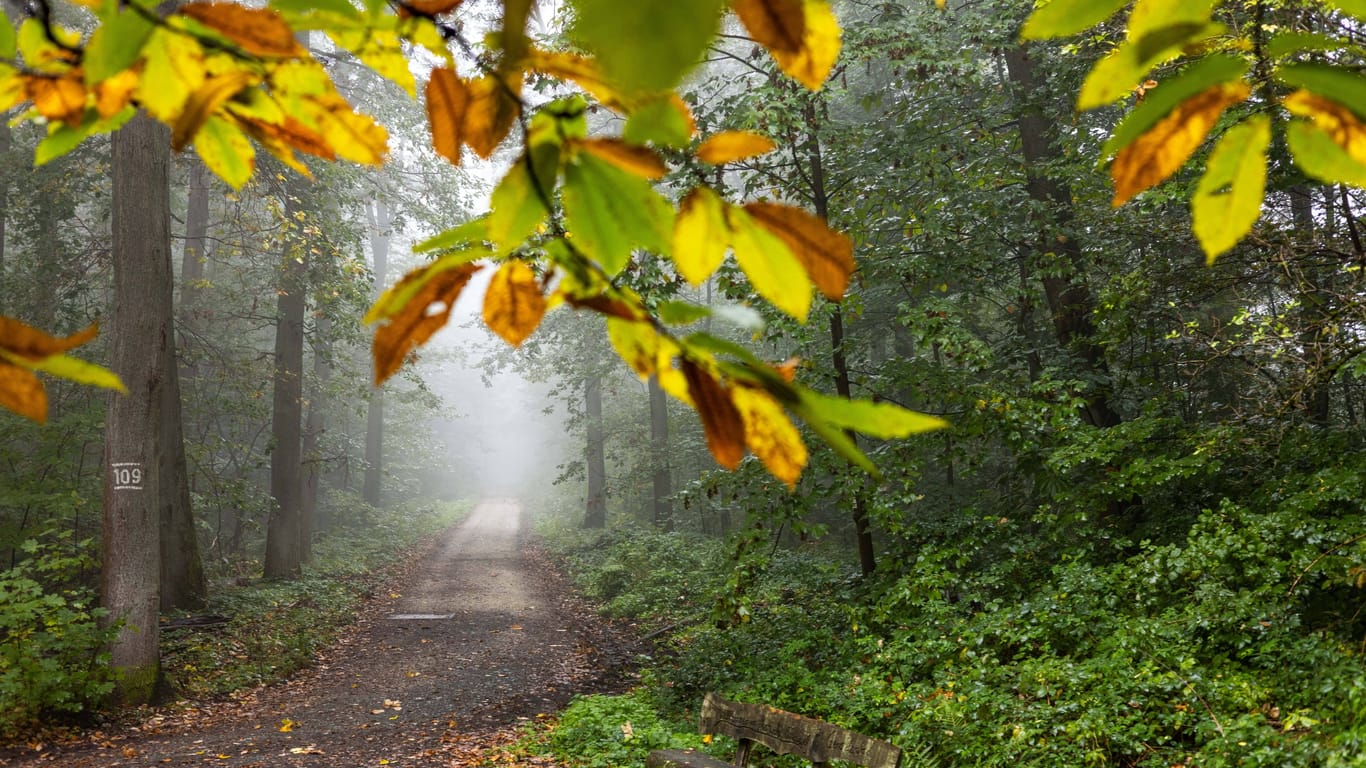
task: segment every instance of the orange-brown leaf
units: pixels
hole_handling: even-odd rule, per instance
[[[440,68],[432,71],[426,87],[426,103],[433,146],[436,152],[458,166],[461,161],[462,136],[464,115],[469,105],[469,90],[464,81],[451,68]]]
[[[629,144],[617,138],[588,139],[576,142],[581,149],[606,161],[631,174],[652,180],[661,178],[667,174],[668,169],[664,162],[649,148],[642,146]]]
[[[758,224],[783,240],[821,292],[832,300],[839,300],[847,289],[849,278],[855,267],[852,241],[842,233],[830,229],[824,220],[799,208],[774,203],[755,202],[744,205],[744,209]]]
[[[266,57],[292,57],[302,55],[304,51],[294,36],[294,32],[279,14],[269,9],[249,7],[235,3],[223,2],[200,2],[181,6],[179,13],[195,20],[221,34],[250,54]]]
[[[63,338],[57,338],[12,318],[0,316],[0,348],[13,355],[35,361],[63,353],[88,342],[97,336],[98,326],[92,325],[81,331]]]
[[[114,116],[130,103],[133,93],[139,85],[139,75],[137,71],[129,69],[120,72],[100,82],[95,85],[96,101],[96,109],[101,118],[107,119]]]
[[[531,48],[524,59],[523,68],[575,83],[603,104],[620,109],[624,107],[621,96],[613,85],[607,81],[592,58],[578,54],[568,52],[548,51],[537,48]]]
[[[462,138],[480,157],[488,159],[507,135],[521,107],[515,96],[520,92],[520,75],[512,75],[504,83],[492,76],[481,77],[469,83],[469,104],[464,114],[462,124]]]
[[[729,389],[692,361],[685,358],[680,362],[692,401],[702,423],[709,450],[719,465],[728,470],[737,468],[745,453],[745,433],[742,418],[731,398]]]
[[[734,0],[732,7],[754,40],[773,52],[795,53],[801,50],[805,33],[806,23],[802,0]]]
[[[619,318],[630,321],[640,321],[643,316],[639,309],[619,299],[599,294],[585,297],[579,297],[564,293],[564,299],[571,307],[591,309],[605,316]]]
[[[191,93],[173,127],[172,134],[172,149],[177,153],[193,140],[195,135],[211,115],[220,107],[239,92],[250,85],[254,79],[253,75],[243,70],[231,70],[226,73],[208,78],[202,86]]]
[[[1112,163],[1111,170],[1115,191],[1112,205],[1118,207],[1136,195],[1160,183],[1181,168],[1205,139],[1222,113],[1229,107],[1245,100],[1251,94],[1247,83],[1240,82],[1216,85],[1184,101],[1141,136],[1118,153]]]
[[[336,153],[321,135],[292,116],[286,115],[282,123],[271,123],[252,117],[237,117],[243,128],[257,141],[278,156],[277,148],[294,149],[331,161],[335,159]]]
[[[42,116],[49,120],[62,121],[74,127],[83,121],[87,92],[79,72],[74,70],[60,77],[52,77],[36,75],[24,76],[25,96]]]
[[[511,345],[518,346],[538,327],[546,310],[546,303],[540,283],[531,267],[524,262],[515,260],[504,264],[492,278],[485,295],[483,309],[483,317],[487,326]]]
[[[713,135],[702,142],[697,151],[698,158],[705,162],[717,165],[744,159],[772,151],[776,145],[772,140],[762,135],[746,131],[726,131]]]
[[[406,10],[428,16],[435,16],[452,11],[461,4],[464,0],[404,0],[400,6],[401,10]]]
[[[376,385],[381,384],[401,367],[408,353],[424,343],[448,321],[450,313],[462,290],[480,266],[473,264],[464,264],[429,278],[420,271],[414,271],[402,281],[424,279],[429,280],[407,303],[390,317],[388,323],[376,329],[373,344]]]
[[[41,382],[33,372],[0,361],[0,406],[41,424],[45,423],[47,414],[47,398]]]
[[[1350,156],[1366,166],[1366,124],[1344,105],[1306,90],[1299,90],[1285,97],[1281,103],[1293,114],[1308,118]]]

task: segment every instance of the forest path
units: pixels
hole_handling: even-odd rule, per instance
[[[627,645],[594,618],[581,617],[552,568],[528,554],[520,507],[510,500],[482,501],[463,523],[452,528],[400,585],[377,597],[354,631],[311,669],[284,685],[267,688],[238,701],[207,705],[183,715],[155,717],[128,732],[62,749],[14,765],[113,768],[117,766],[231,766],[242,768],[289,766],[444,766],[461,764],[471,748],[471,734],[488,734],[561,707],[573,695],[610,683]]]

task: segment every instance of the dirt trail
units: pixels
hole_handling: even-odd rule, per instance
[[[464,523],[453,528],[413,572],[408,582],[381,596],[356,629],[316,667],[292,681],[239,701],[208,706],[185,715],[155,717],[129,731],[11,763],[16,766],[60,766],[74,768],[213,765],[252,768],[287,766],[444,766],[453,764],[453,746],[466,742],[468,733],[502,727],[559,708],[571,695],[601,686],[625,651],[611,631],[581,618],[547,565],[528,556],[519,505],[511,501],[481,502]]]

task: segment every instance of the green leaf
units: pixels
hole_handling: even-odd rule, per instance
[[[17,40],[16,31],[10,22],[7,16],[0,12],[0,58],[11,60],[15,59],[17,55]]]
[[[1220,25],[1197,23],[1180,23],[1157,29],[1141,38],[1124,42],[1096,64],[1086,77],[1079,92],[1077,108],[1085,110],[1107,105],[1131,92],[1154,67],[1179,55],[1187,43],[1210,36],[1223,29]]]
[[[80,126],[73,128],[63,123],[49,124],[49,134],[36,146],[34,154],[34,165],[42,165],[66,154],[74,149],[89,136],[116,131],[136,114],[135,108],[128,106],[111,118],[102,120],[93,112],[88,112],[87,116]]]
[[[67,355],[54,355],[35,362],[26,367],[81,384],[115,390],[127,395],[127,389],[116,374],[101,366]]]
[[[1193,25],[1205,25],[1209,23],[1213,9],[1219,0],[1137,0],[1128,20],[1127,36],[1130,41],[1138,41],[1155,34],[1167,40],[1182,35],[1177,28]]]
[[[1271,139],[1271,122],[1267,115],[1256,115],[1226,131],[1210,155],[1205,172],[1198,184],[1192,200],[1192,228],[1207,256],[1207,263],[1212,264],[1217,257],[1231,248],[1249,232],[1260,217],[1265,188],[1267,165],[1266,153]]]
[[[1145,99],[1123,118],[1102,150],[1102,157],[1110,157],[1136,140],[1183,102],[1219,83],[1230,82],[1242,77],[1248,68],[1247,62],[1236,56],[1217,54],[1200,59],[1184,68],[1172,77],[1161,82],[1158,87],[1148,91]]]
[[[1293,120],[1286,127],[1287,145],[1298,167],[1308,176],[1327,183],[1342,183],[1366,189],[1366,164],[1357,161],[1320,128],[1305,120]]]
[[[481,216],[444,231],[412,247],[415,253],[422,253],[446,250],[460,246],[480,243],[489,238],[488,231],[489,224],[487,216]]]
[[[627,93],[658,92],[669,90],[678,84],[686,72],[699,63],[708,44],[715,36],[726,0],[630,0],[573,0],[575,21],[572,38],[595,55],[605,74]]]
[[[1327,4],[1332,8],[1361,21],[1366,21],[1366,0],[1327,0]]]
[[[695,349],[715,355],[725,355],[755,367],[760,367],[765,364],[748,349],[730,341],[705,332],[695,332],[685,337],[681,343],[686,348]]]
[[[1348,46],[1349,42],[1345,39],[1321,33],[1297,32],[1284,32],[1273,36],[1265,46],[1265,55],[1271,59],[1278,59],[1294,53],[1311,52],[1327,52],[1339,50]]]
[[[131,9],[116,14],[104,21],[93,33],[83,55],[84,79],[88,86],[101,82],[133,65],[141,55],[143,46],[155,28],[154,24],[141,13]]]
[[[1052,0],[1035,10],[1027,20],[1021,32],[1021,40],[1036,40],[1074,35],[1106,20],[1126,4],[1129,0]]]
[[[750,216],[738,207],[728,206],[726,216],[732,232],[731,245],[737,262],[756,291],[781,311],[804,323],[812,301],[812,283],[801,263],[782,240],[770,231],[756,224]]]
[[[234,189],[240,189],[251,177],[254,170],[254,150],[248,140],[236,126],[220,118],[210,116],[196,135],[194,145],[197,153],[208,168]]]
[[[1280,68],[1276,74],[1281,81],[1293,86],[1303,88],[1337,102],[1346,107],[1360,119],[1366,120],[1366,79],[1347,69],[1321,64],[1290,64]]]
[[[657,146],[675,148],[687,147],[691,138],[692,128],[686,115],[668,99],[656,99],[630,113],[623,130],[623,140],[633,144],[646,144],[651,143]]]
[[[949,426],[948,422],[940,418],[906,409],[892,403],[845,399],[808,390],[801,393],[802,402],[805,409],[813,418],[843,429],[850,429],[878,439],[893,439],[940,429]]]
[[[490,199],[490,210],[487,220],[487,237],[494,243],[498,253],[506,253],[516,248],[537,230],[538,226],[545,220],[548,212],[540,196],[536,194],[525,156],[507,172],[494,190]]]
[[[806,396],[816,394],[803,388],[799,402],[789,406],[828,446],[844,459],[877,479],[881,480],[881,473],[865,453],[859,449],[853,439],[840,428],[818,416],[808,404]]]
[[[302,15],[311,14],[317,11],[335,14],[345,17],[360,18],[361,14],[348,0],[272,0],[267,4],[271,8],[285,14]]]
[[[566,222],[574,243],[586,254],[598,262],[607,275],[614,276],[626,265],[634,248],[642,248],[659,253],[666,253],[668,238],[673,226],[673,209],[648,181],[585,152],[581,152],[566,168],[562,199]]]
[[[687,325],[703,319],[711,315],[711,310],[707,307],[683,301],[662,301],[655,308],[655,314],[661,322],[671,325]]]

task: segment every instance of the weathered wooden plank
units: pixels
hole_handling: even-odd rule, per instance
[[[839,760],[873,768],[898,768],[902,749],[888,742],[870,737],[835,725],[768,706],[727,701],[714,693],[708,693],[703,702],[699,728],[703,734],[721,734],[741,741],[750,740],[763,744],[778,754],[795,754],[817,764]]]
[[[647,757],[646,764],[647,768],[734,768],[731,764],[696,750],[657,750],[650,753]]]

